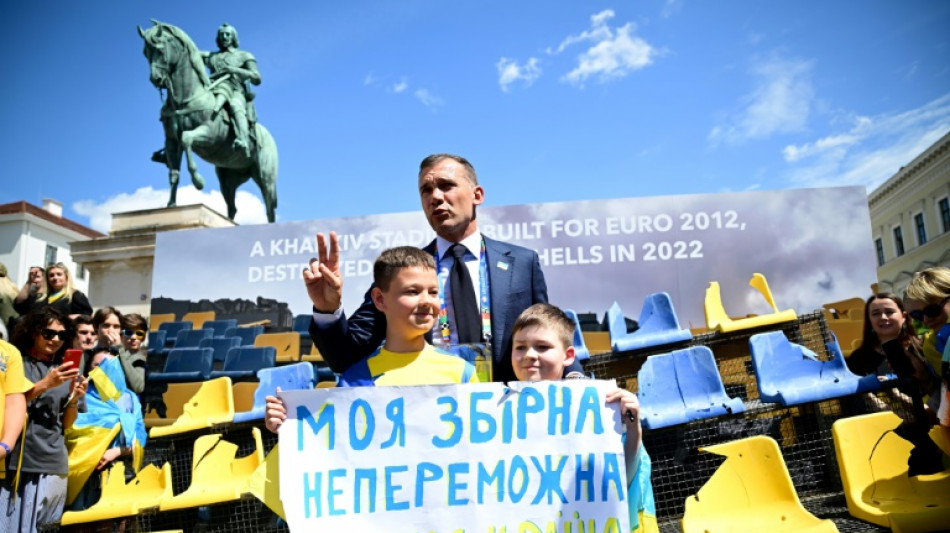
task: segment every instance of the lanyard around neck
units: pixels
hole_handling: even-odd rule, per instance
[[[479,259],[479,283],[480,287],[479,310],[481,318],[482,342],[489,342],[491,337],[490,299],[488,283],[488,275],[485,240],[481,239]],[[438,324],[443,344],[447,346],[451,344],[451,336],[446,299],[445,280],[440,274],[439,278],[441,299]],[[441,274],[441,257],[437,248],[435,257],[437,273]],[[463,263],[462,268],[468,268]]]

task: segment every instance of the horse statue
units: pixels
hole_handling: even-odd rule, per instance
[[[182,154],[186,156],[188,169],[195,187],[201,191],[205,181],[198,171],[193,156],[193,152],[214,166],[227,207],[227,217],[233,220],[236,213],[235,196],[237,188],[250,178],[259,186],[269,222],[274,222],[277,203],[276,186],[278,167],[278,155],[275,141],[268,130],[261,124],[254,122],[242,143],[229,123],[235,123],[235,112],[227,113],[213,91],[216,85],[228,80],[228,73],[212,81],[206,72],[202,53],[185,32],[175,26],[153,20],[154,25],[146,30],[138,26],[138,32],[145,42],[144,53],[149,63],[151,84],[167,91],[161,115],[165,133],[164,162],[169,171],[170,195],[168,207],[175,206]]]

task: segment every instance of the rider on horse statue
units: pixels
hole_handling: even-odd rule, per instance
[[[216,97],[215,112],[220,112],[226,102],[230,111],[230,121],[235,135],[234,148],[243,151],[250,157],[250,144],[249,134],[257,120],[253,101],[255,94],[251,89],[250,84],[259,85],[262,79],[257,67],[256,59],[251,53],[240,49],[237,30],[227,22],[218,27],[216,42],[219,49],[217,52],[201,52],[201,58],[210,70],[210,89]],[[153,154],[152,160],[165,163],[164,148]]]

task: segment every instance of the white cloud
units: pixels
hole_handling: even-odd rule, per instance
[[[395,93],[401,93],[405,91],[408,87],[408,83],[406,77],[402,77],[399,82],[393,85],[391,89]]]
[[[889,113],[868,117],[863,115],[853,119],[851,128],[847,131],[831,135],[796,146],[791,144],[783,149],[785,160],[792,165],[786,177],[793,185],[809,187],[843,185],[864,185],[870,191],[880,185],[950,131],[950,92],[917,108],[898,113]]]
[[[634,35],[635,26],[632,22],[612,30],[607,22],[616,15],[612,10],[608,9],[591,16],[591,28],[579,34],[569,36],[562,41],[555,50],[548,49],[549,54],[558,54],[574,44],[586,42],[593,43],[587,50],[577,57],[578,65],[571,71],[560,79],[573,84],[581,84],[589,78],[594,77],[603,82],[622,77],[652,64],[654,58],[658,53],[656,49],[644,40]]]
[[[89,217],[89,227],[107,234],[111,227],[112,214],[116,213],[165,207],[169,196],[169,189],[154,189],[150,186],[140,188],[132,193],[120,193],[101,202],[93,200],[81,200],[74,203],[73,208],[78,214]],[[266,211],[261,198],[245,190],[238,190],[235,199],[237,211],[236,220],[240,225],[267,223]],[[177,205],[205,204],[226,217],[228,211],[220,190],[198,191],[191,185],[178,187]]]
[[[519,65],[515,60],[504,57],[502,57],[496,65],[499,75],[499,81],[502,91],[507,91],[510,84],[519,80],[523,81],[525,87],[529,87],[541,74],[541,70],[538,65],[539,59],[532,57],[523,65]]]
[[[797,132],[804,129],[808,121],[814,97],[814,92],[811,80],[813,62],[774,55],[753,65],[752,72],[756,79],[756,85],[752,92],[744,98],[745,104],[743,108],[710,131],[709,139],[715,143],[722,142],[737,144],[754,139],[763,139],[779,133]]]
[[[854,118],[854,125],[850,131],[846,133],[833,135],[822,138],[810,143],[806,143],[799,146],[787,145],[783,150],[784,159],[790,163],[833,150],[842,150],[859,142],[866,136],[872,125],[872,121],[869,117],[859,116]]]
[[[363,81],[364,86],[367,86],[375,84],[378,80],[372,72],[365,75]]]
[[[442,99],[435,95],[425,88],[421,88],[414,92],[414,96],[424,105],[432,109],[442,106],[444,103]]]

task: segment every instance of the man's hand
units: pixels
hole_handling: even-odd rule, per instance
[[[329,237],[330,242],[328,251],[324,234],[318,232],[316,236],[319,259],[311,259],[309,268],[303,268],[303,277],[308,294],[315,309],[322,312],[332,313],[341,307],[343,278],[340,269],[338,235],[334,232],[330,232]]]

